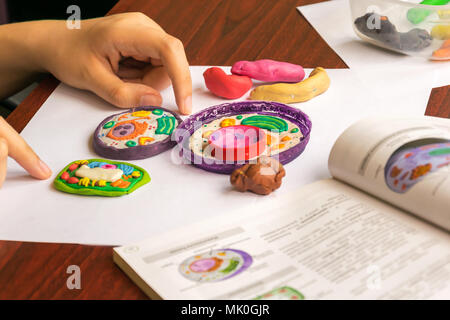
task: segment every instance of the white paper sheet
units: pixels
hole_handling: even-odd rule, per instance
[[[403,55],[380,48],[365,42],[356,35],[352,27],[353,21],[348,0],[334,0],[315,4],[297,7],[298,9],[322,37],[345,62],[351,68],[363,78],[367,78],[369,74],[374,73],[378,75],[374,78],[384,82],[383,88],[389,88],[391,84],[404,87],[412,93],[419,88],[423,88],[428,91],[432,88],[450,84],[450,61],[436,62],[420,57],[415,57]]]
[[[225,214],[252,203],[270,201],[300,186],[329,176],[327,165],[328,155],[337,136],[352,123],[366,116],[383,113],[423,115],[426,103],[407,104],[402,96],[380,97],[372,86],[368,87],[350,70],[337,70],[327,70],[331,79],[331,87],[327,92],[307,102],[294,105],[308,114],[312,121],[311,139],[304,153],[297,159],[286,166],[287,174],[280,189],[268,196],[262,196],[234,191],[229,184],[229,176],[206,172],[189,165],[176,165],[171,162],[171,150],[152,158],[132,162],[146,169],[152,178],[151,182],[129,195],[117,198],[87,197],[62,193],[53,188],[53,178],[68,163],[74,160],[98,157],[90,146],[93,131],[104,118],[120,111],[89,92],[77,90],[61,84],[48,99],[21,134],[42,158],[50,165],[54,172],[52,179],[45,181],[31,179],[22,168],[11,159],[8,164],[8,175],[0,194],[0,240],[10,240],[120,245],[133,242],[216,215]],[[210,94],[205,87],[202,74],[207,67],[191,67],[193,83],[193,111],[197,112],[209,106],[226,102]],[[171,88],[163,92],[164,106],[175,111],[175,104]]]

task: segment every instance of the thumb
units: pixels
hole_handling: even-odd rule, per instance
[[[2,142],[6,141],[8,154],[13,158],[26,170],[34,177],[40,179],[46,179],[50,177],[52,173],[48,167],[36,154],[20,135],[0,116],[0,137],[3,137]]]
[[[144,84],[127,82],[123,81],[110,71],[101,68],[96,72],[95,83],[91,87],[93,92],[115,106],[123,108],[128,108],[140,106],[160,106],[162,103],[162,98],[159,92],[153,88]]]

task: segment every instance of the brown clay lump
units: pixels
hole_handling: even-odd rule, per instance
[[[285,170],[281,163],[280,163],[275,159],[266,156],[262,156],[258,158],[256,163],[247,164],[233,171],[230,178],[231,184],[238,190],[242,192],[249,191],[262,195],[266,195],[277,189],[281,186],[282,179],[285,175]]]

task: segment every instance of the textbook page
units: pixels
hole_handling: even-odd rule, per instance
[[[367,195],[336,180],[329,179],[313,183],[268,204],[244,208],[226,217],[222,216],[177,230],[139,243],[114,249],[115,262],[146,292],[152,291],[164,299],[403,299],[450,298],[450,238],[447,233]]]
[[[338,139],[332,149],[329,159],[329,169],[332,176],[440,226],[446,230],[450,230],[450,120],[431,117],[404,117],[400,118],[372,117],[358,122],[346,130]]]

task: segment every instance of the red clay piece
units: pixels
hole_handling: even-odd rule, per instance
[[[203,74],[207,88],[214,94],[217,96],[228,99],[236,99],[242,97],[245,93],[251,89],[252,85],[252,81],[249,77],[245,76],[233,75],[227,75],[221,68],[215,67],[211,67],[206,70]]]

